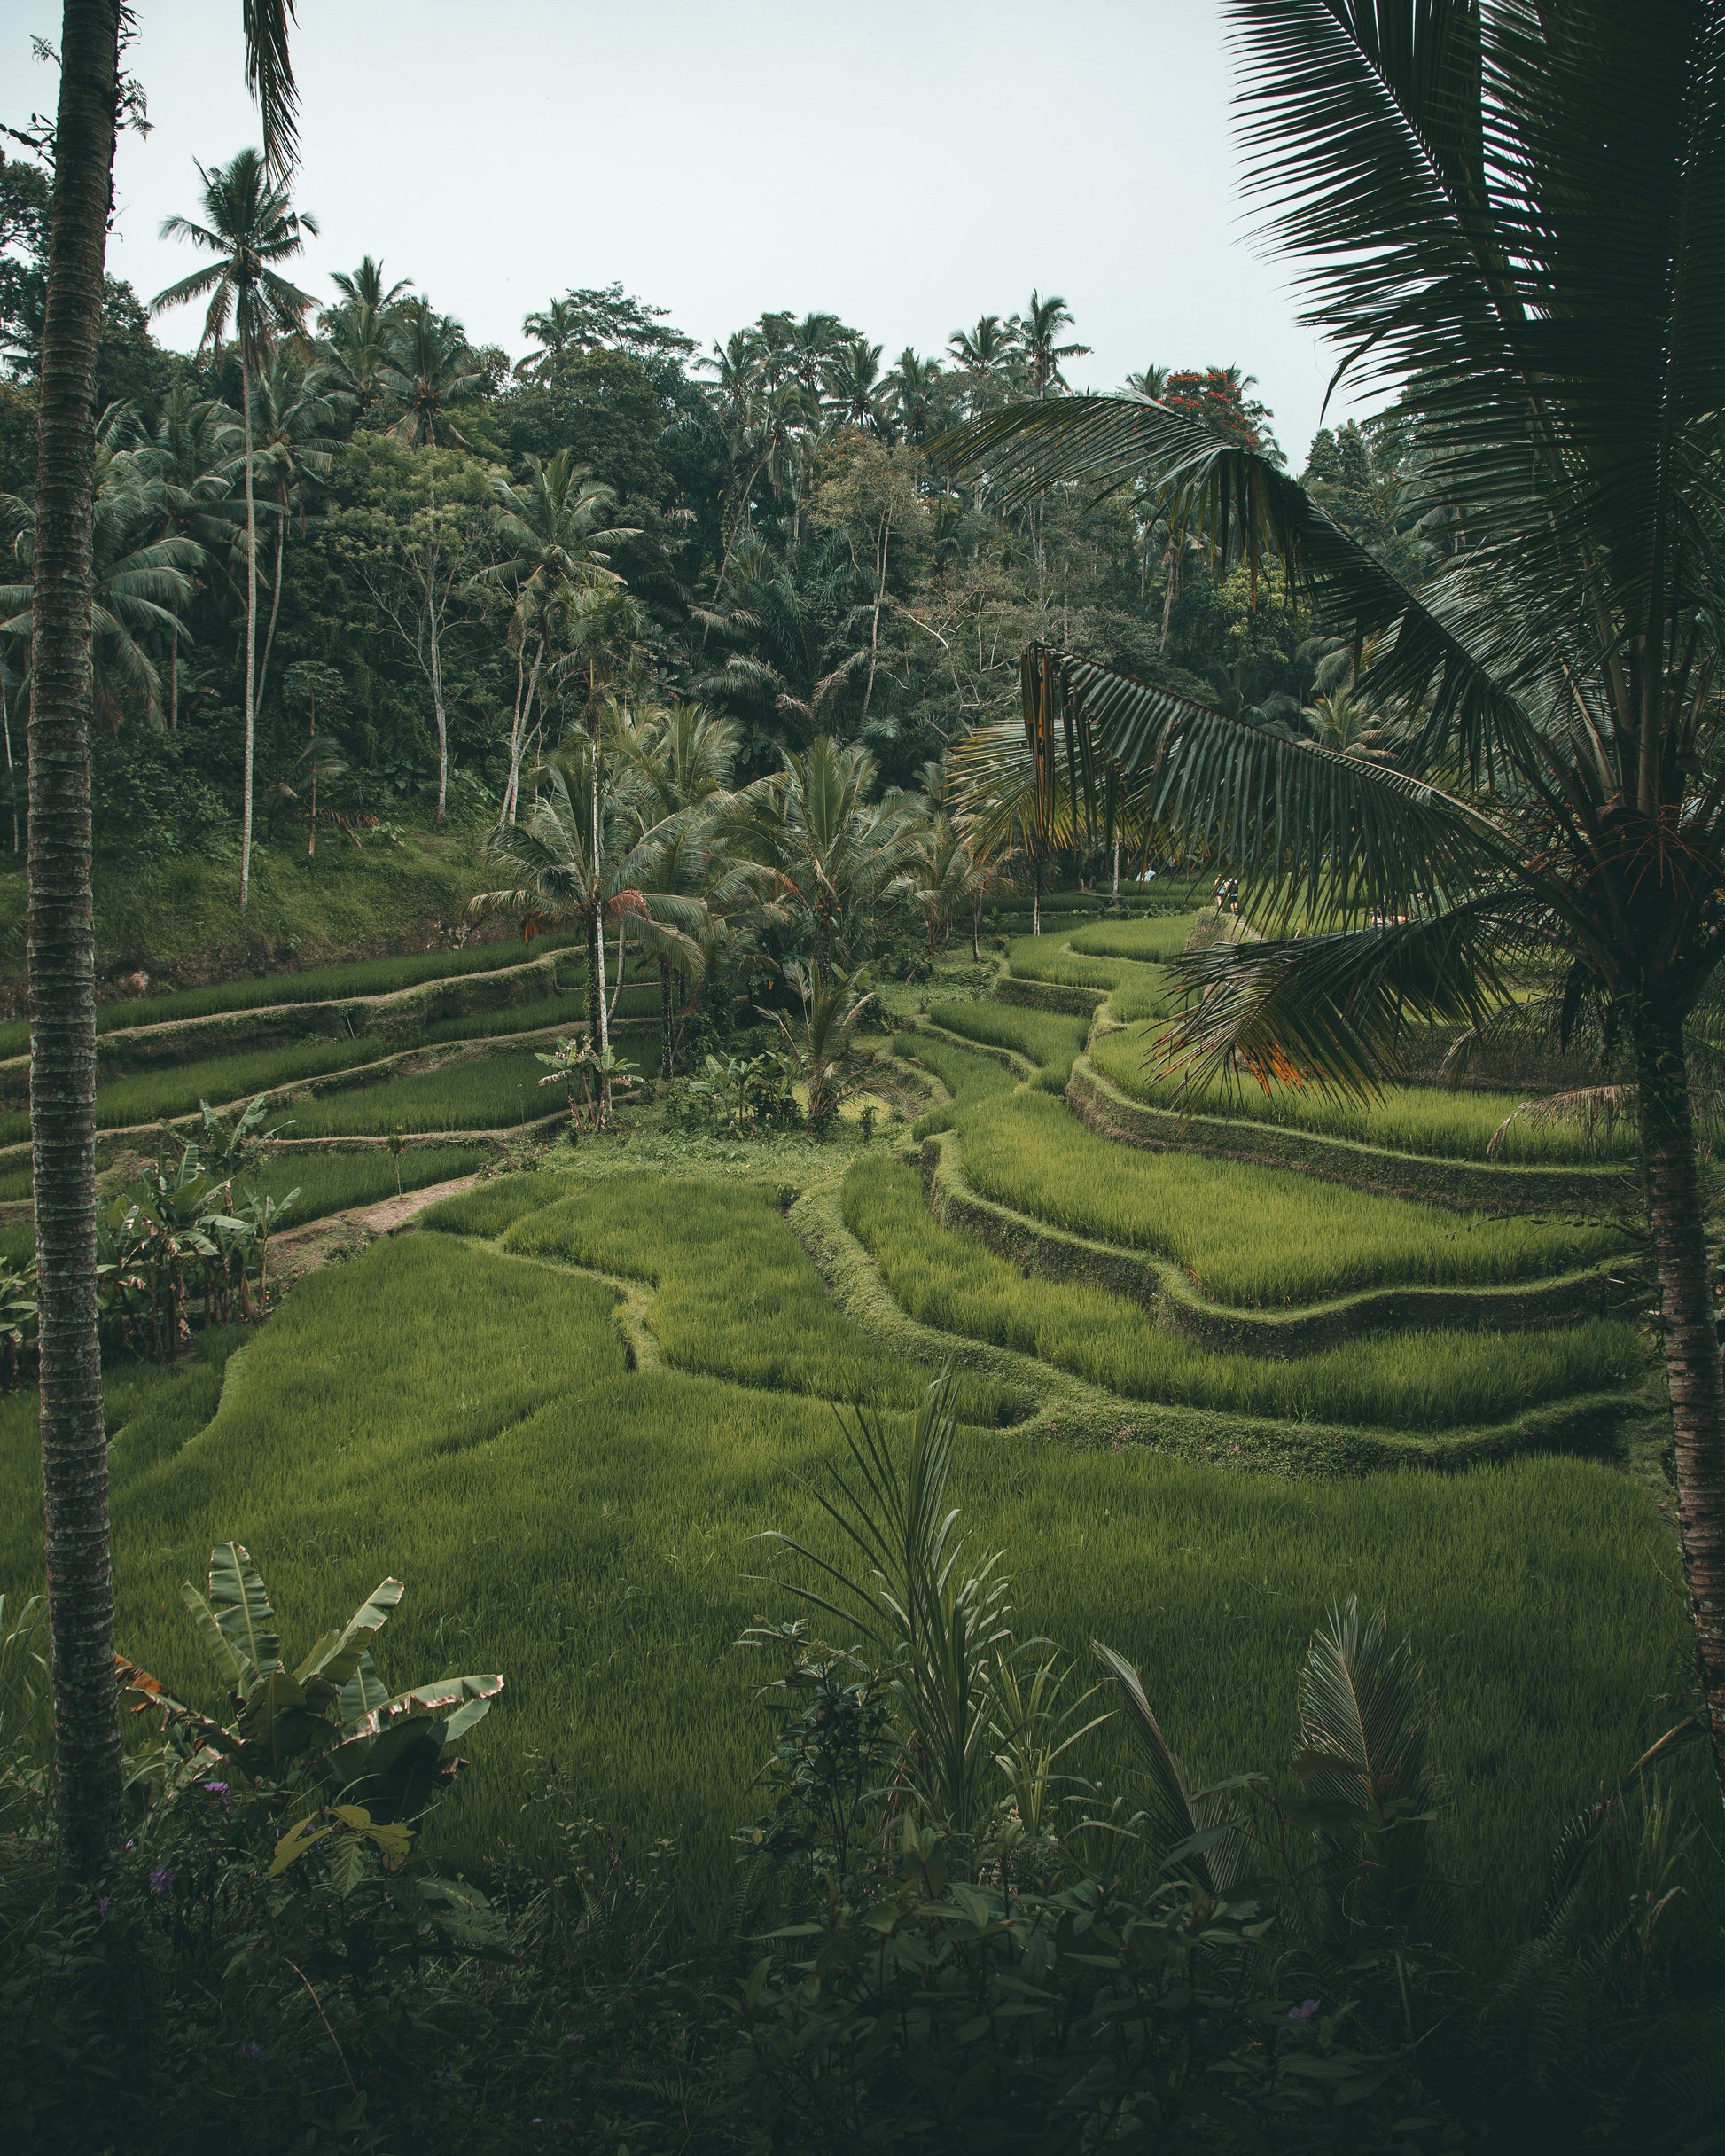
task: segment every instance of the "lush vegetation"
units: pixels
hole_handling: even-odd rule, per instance
[[[531,1049],[503,1050],[466,1057],[457,1055],[432,1069],[334,1090],[322,1097],[294,1103],[291,1110],[295,1136],[386,1135],[397,1129],[417,1133],[472,1129],[504,1129],[554,1113],[558,1102],[536,1089],[544,1074]]]
[[[1482,1285],[1540,1277],[1600,1260],[1623,1246],[1620,1232],[1604,1224],[1465,1216],[1432,1206],[1367,1194],[1293,1173],[1180,1152],[1142,1152],[1112,1144],[1076,1123],[1062,1104],[1032,1092],[980,1104],[962,1123],[964,1174],[980,1193],[1056,1226],[1175,1260],[1215,1300],[1245,1306],[1286,1307],[1373,1285],[1408,1283]]]

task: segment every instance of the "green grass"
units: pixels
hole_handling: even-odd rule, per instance
[[[936,1077],[953,1097],[950,1103],[930,1109],[912,1124],[912,1135],[918,1138],[949,1127],[960,1111],[976,1101],[1011,1089],[1016,1082],[1011,1071],[995,1058],[965,1050],[927,1035],[909,1033],[895,1037],[894,1050],[902,1058],[915,1060]]]
[[[1005,1004],[987,999],[934,1004],[928,1014],[933,1024],[972,1040],[1016,1051],[1038,1068],[1037,1083],[1050,1092],[1063,1092],[1074,1059],[1083,1050],[1090,1022],[1088,1018]]]
[[[1067,937],[1062,932],[1018,937],[1011,942],[1007,955],[1009,971],[1018,978],[1104,989],[1112,989],[1130,962],[1115,959],[1079,956],[1067,948]]]
[[[1362,1341],[1287,1361],[1214,1353],[1158,1328],[1143,1307],[1095,1285],[1031,1278],[970,1237],[937,1225],[928,1215],[917,1170],[886,1160],[858,1160],[842,1186],[844,1219],[878,1261],[896,1301],[917,1320],[943,1331],[1018,1349],[1128,1397],[1290,1419],[1422,1431],[1503,1422],[1542,1402],[1618,1387],[1643,1369],[1643,1357],[1632,1325],[1601,1320],[1545,1333],[1419,1332]]]
[[[264,1193],[278,1199],[297,1189],[300,1195],[283,1223],[289,1227],[350,1208],[380,1202],[397,1194],[397,1162],[385,1149],[358,1152],[303,1152],[296,1150],[269,1161],[258,1180]],[[399,1188],[403,1191],[421,1189],[480,1169],[490,1156],[486,1149],[476,1145],[413,1146],[403,1150],[399,1161]]]
[[[398,1127],[409,1132],[505,1129],[552,1113],[566,1105],[556,1089],[538,1090],[545,1071],[530,1049],[503,1050],[410,1075],[333,1091],[324,1098],[296,1104],[292,1110],[295,1136],[385,1135]]]
[[[1122,957],[1076,955],[1059,933],[1016,941],[1009,949],[1009,971],[1019,978],[1104,989],[1108,992],[1110,1014],[1120,1020],[1161,1016],[1166,1009],[1166,974],[1163,966]]]
[[[338,1072],[375,1060],[389,1052],[387,1045],[372,1036],[355,1039],[317,1039],[248,1053],[145,1070],[98,1087],[95,1119],[99,1129],[116,1129],[151,1122],[196,1111],[201,1099],[220,1106],[309,1078]],[[0,1144],[28,1136],[28,1114],[20,1113],[0,1118]]]
[[[497,1176],[435,1204],[420,1215],[421,1227],[493,1240],[525,1215],[542,1208],[570,1193],[567,1177],[552,1173],[529,1172]]]
[[[667,1177],[644,1173],[619,1175],[585,1185],[545,1209],[523,1215],[502,1237],[503,1250],[564,1261],[652,1283],[659,1292],[650,1322],[668,1362],[680,1368],[751,1386],[841,1401],[866,1398],[885,1408],[909,1408],[919,1398],[931,1372],[884,1349],[834,1308],[817,1273],[770,1191],[755,1184]],[[1015,1419],[1025,1404],[1017,1389],[979,1378],[960,1379],[961,1410],[968,1419],[995,1423]]]
[[[1120,1090],[1146,1103],[1297,1129],[1412,1153],[1484,1160],[1492,1137],[1527,1097],[1510,1092],[1450,1091],[1435,1087],[1390,1087],[1378,1101],[1359,1104],[1314,1090],[1213,1083],[1182,1096],[1176,1080],[1153,1078],[1145,1073],[1144,1058],[1152,1028],[1140,1025],[1097,1036],[1090,1059]],[[1581,1129],[1558,1124],[1534,1129],[1523,1120],[1509,1126],[1495,1157],[1508,1162],[1546,1163],[1635,1157],[1634,1132],[1621,1128],[1604,1143],[1590,1142]]]
[[[1138,921],[1111,921],[1072,930],[1068,940],[1074,953],[1137,961],[1164,962],[1183,951],[1201,913],[1195,911],[1149,917]]]
[[[491,1011],[439,1020],[427,1027],[423,1037],[427,1044],[496,1037],[558,1026],[573,1029],[585,1025],[585,1005],[580,998],[569,995],[555,994],[531,1002]]]
[[[177,1599],[216,1539],[243,1539],[269,1582],[291,1652],[347,1614],[386,1574],[405,1579],[408,1595],[379,1647],[383,1676],[402,1684],[449,1669],[503,1669],[508,1690],[463,1749],[472,1761],[426,1837],[429,1859],[464,1863],[558,1862],[558,1807],[531,1801],[551,1771],[578,1806],[639,1838],[674,1836],[688,1914],[716,1911],[736,1882],[732,1829],[761,1806],[749,1786],[767,1745],[752,1699],[762,1672],[732,1644],[758,1613],[792,1614],[761,1533],[776,1527],[827,1546],[809,1490],[839,1453],[827,1406],[670,1371],[628,1372],[602,1286],[434,1236],[413,1235],[304,1282],[222,1378],[229,1336],[175,1372],[121,1369],[110,1383],[119,1643],[182,1695],[219,1711],[222,1684]],[[1447,1477],[1407,1474],[1319,1483],[1237,1475],[1137,1450],[1081,1452],[995,1432],[960,1433],[955,1491],[980,1546],[1004,1548],[1020,1632],[1050,1635],[1081,1659],[1095,1637],[1136,1659],[1171,1743],[1200,1777],[1265,1769],[1286,1785],[1298,1669],[1311,1628],[1340,1594],[1385,1606],[1425,1660],[1433,1763],[1448,1793],[1432,1855],[1437,1872],[1465,1883],[1455,1900],[1462,1951],[1477,1952],[1536,1910],[1557,1827],[1684,1711],[1690,1652],[1670,1535],[1639,1488],[1607,1468],[1552,1457]],[[0,1402],[0,1586],[25,1594],[40,1585],[40,1507],[34,1400]],[[1086,1747],[1081,1771],[1129,1777],[1132,1755],[1116,1722]],[[1698,1812],[1710,1800],[1698,1746],[1673,1761],[1675,1792]]]
[[[1438,1207],[1368,1194],[1295,1173],[1182,1152],[1142,1151],[1103,1138],[1079,1123],[1059,1102],[1024,1091],[969,1109],[961,1121],[964,1176],[982,1194],[1041,1220],[1106,1242],[1156,1252],[1185,1268],[1203,1291],[1220,1301],[1246,1307],[1288,1307],[1354,1290],[1401,1284],[1486,1285],[1542,1277],[1596,1261],[1621,1247],[1621,1235],[1604,1224],[1465,1216]]]

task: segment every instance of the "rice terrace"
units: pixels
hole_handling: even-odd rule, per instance
[[[460,259],[330,268],[321,83],[372,35],[309,4],[232,9],[218,82],[259,145],[193,166],[161,10],[66,4],[37,48],[53,123],[12,115],[0,183],[0,2090],[20,2150],[748,2156],[806,2151],[1247,2156],[1725,2151],[1725,682],[1724,12],[1469,0],[1226,0],[1166,36],[1170,77],[1228,43],[1248,206],[1354,405],[1283,423],[1243,365],[1112,367],[1050,293],[897,357],[811,300],[699,341],[621,283],[568,285],[503,346],[456,314]],[[159,70],[179,180],[159,244],[104,207]],[[522,11],[496,36],[570,66],[596,29]],[[755,0],[726,0],[744,50],[765,35]]]

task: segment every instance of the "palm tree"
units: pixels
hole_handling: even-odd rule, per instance
[[[120,0],[64,0],[45,302],[38,386],[29,755],[27,947],[32,1030],[31,1100],[46,1585],[52,1652],[56,1813],[61,1878],[68,1891],[101,1878],[121,1834],[121,1762],[113,1668],[113,1610],[99,1339],[94,1136],[95,1021],[90,793],[95,366],[105,293],[105,263],[120,88]],[[292,0],[246,0],[247,80],[260,103],[272,168],[290,163],[294,144],[294,89],[286,44]]]
[[[240,417],[216,398],[196,398],[183,379],[170,389],[150,439],[135,452],[135,461],[148,470],[161,508],[160,535],[191,540],[205,557],[226,555],[231,548],[238,519],[232,505],[232,479],[240,457]],[[168,730],[178,729],[180,627],[177,620],[169,631]]]
[[[655,840],[641,887],[651,894],[697,901],[704,910],[691,933],[696,949],[694,964],[677,966],[667,953],[659,953],[662,1019],[661,1075],[667,1081],[675,1076],[677,1041],[682,1021],[672,991],[676,972],[698,990],[713,926],[758,908],[769,893],[770,880],[753,863],[737,862],[727,850],[714,812],[728,793],[737,754],[738,732],[733,724],[695,706],[683,704],[635,712],[617,730],[610,746],[620,774],[619,797],[635,826],[636,841]]]
[[[914,801],[902,793],[871,799],[877,773],[873,758],[861,745],[839,746],[823,733],[804,751],[783,750],[781,770],[737,793],[720,812],[720,830],[738,854],[770,872],[776,887],[775,908],[808,938],[813,974],[818,981],[832,962],[843,963],[874,923],[875,910],[902,885],[914,858],[918,819]]]
[[[582,595],[621,585],[622,578],[608,566],[612,551],[638,534],[638,528],[608,524],[617,496],[562,449],[547,460],[527,455],[527,479],[517,486],[500,475],[494,482],[497,499],[493,534],[504,556],[482,572],[476,582],[502,586],[512,595],[511,637],[517,655],[517,689],[511,729],[510,771],[499,818],[500,825],[516,820],[522,760],[547,644],[571,636]]]
[[[267,356],[255,383],[257,441],[254,459],[254,468],[274,496],[275,543],[270,605],[256,688],[257,707],[264,707],[281,597],[287,529],[297,510],[303,535],[306,495],[312,485],[324,477],[339,441],[332,431],[340,419],[335,398],[319,393],[317,373],[308,374],[304,359],[289,347],[277,346]]]
[[[110,438],[98,438],[90,530],[91,657],[94,711],[116,732],[129,698],[152,725],[161,725],[160,680],[147,644],[161,636],[175,644],[184,633],[182,613],[193,595],[192,574],[202,561],[202,550],[189,537],[162,533],[164,495],[139,466],[135,452],[114,449]],[[24,652],[24,686],[33,686],[35,513],[29,504],[5,497],[18,527],[13,551],[20,573],[19,581],[0,585],[0,636],[17,638]]]
[[[894,425],[906,441],[920,448],[944,429],[950,407],[950,378],[934,359],[923,360],[912,348],[906,347],[884,382]]]
[[[1077,342],[1058,343],[1060,332],[1073,324],[1073,316],[1065,300],[1058,294],[1044,298],[1034,289],[1025,315],[1014,318],[1011,326],[1026,363],[1032,394],[1042,398],[1066,387],[1061,362],[1089,354],[1091,348]]]
[[[273,175],[262,153],[246,148],[225,167],[199,168],[205,223],[174,215],[162,222],[161,237],[184,238],[216,259],[156,296],[152,314],[207,297],[208,302],[199,352],[221,353],[231,327],[238,343],[241,380],[246,576],[244,763],[240,903],[247,907],[253,824],[258,598],[254,455],[253,385],[268,348],[281,334],[300,335],[312,299],[281,276],[277,266],[301,253],[305,234],[317,232],[315,219],[293,210],[285,181]]]
[[[699,950],[692,936],[704,911],[699,899],[653,887],[661,836],[654,830],[634,835],[601,790],[597,763],[587,738],[579,734],[540,770],[542,787],[519,824],[494,831],[488,842],[493,856],[518,874],[516,885],[477,895],[470,903],[474,913],[503,911],[519,916],[527,937],[562,926],[574,926],[586,938],[589,957],[587,995],[589,1036],[603,1057],[609,1051],[609,1013],[605,994],[604,940],[606,928],[628,926],[638,944],[679,966],[697,966]],[[609,1084],[601,1082],[600,1125],[608,1111]]]
[[[523,322],[523,332],[542,348],[517,363],[512,371],[517,379],[543,383],[552,378],[568,354],[587,348],[586,311],[573,293],[552,302],[547,309],[528,315]]]
[[[874,433],[880,428],[886,387],[880,371],[881,346],[858,339],[842,347],[824,365],[822,377],[829,420],[834,427],[854,427]]]
[[[403,279],[386,286],[382,263],[367,254],[353,272],[335,272],[332,280],[342,296],[337,305],[323,312],[318,324],[324,340],[320,348],[315,386],[323,394],[346,395],[361,415],[368,411],[381,393],[381,379],[394,310],[413,281]]]
[[[998,315],[984,315],[970,331],[955,331],[948,340],[948,349],[969,380],[969,403],[973,415],[1000,402],[1019,353],[1015,340]]]
[[[1692,1120],[1686,1023],[1717,987],[1725,864],[1725,228],[1716,212],[1725,149],[1719,11],[1689,6],[1635,13],[1597,0],[1546,12],[1534,38],[1517,10],[1428,0],[1370,14],[1292,0],[1233,0],[1260,188],[1282,199],[1276,232],[1303,262],[1313,321],[1339,342],[1347,371],[1396,390],[1420,445],[1409,510],[1447,523],[1453,548],[1412,586],[1356,543],[1260,449],[1138,400],[1074,399],[983,423],[975,446],[1006,492],[1057,480],[1153,484],[1223,556],[1283,568],[1328,631],[1375,645],[1358,692],[1398,718],[1392,757],[1340,754],[1058,653],[1027,656],[1027,708],[1072,713],[1103,753],[1152,782],[1157,816],[1253,877],[1268,939],[1193,956],[1183,971],[1195,1000],[1168,1045],[1197,1075],[1231,1066],[1362,1092],[1378,1083],[1411,1022],[1549,1024],[1565,1040],[1590,1009],[1618,1032],[1633,1062],[1673,1428],[1679,1522],[1705,1722],[1725,1792],[1725,1387]],[[1516,993],[1521,964],[1556,973],[1559,990],[1528,1009]],[[1297,904],[1319,926],[1303,939],[1288,933]]]
[[[783,721],[790,720],[803,742],[835,730],[842,693],[869,663],[870,648],[862,635],[863,586],[846,539],[837,534],[814,562],[792,551],[780,555],[758,535],[747,535],[738,543],[714,605],[691,610],[693,619],[711,638],[730,646],[721,669],[700,681],[698,692],[756,716],[748,759],[758,763],[762,747],[776,753]]]
[[[435,311],[425,299],[416,299],[401,304],[386,337],[378,378],[380,394],[402,408],[390,433],[394,438],[414,448],[443,445],[464,449],[472,447],[449,416],[449,407],[471,394],[482,380],[459,324]]]
[[[961,910],[971,915],[972,957],[980,961],[980,919],[982,908],[997,880],[993,868],[972,847],[965,834],[950,816],[937,809],[919,832],[909,874],[909,897],[925,918],[928,959],[933,965],[939,946],[949,933],[953,919]]]

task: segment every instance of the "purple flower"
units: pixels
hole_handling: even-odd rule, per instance
[[[1320,2009],[1320,2002],[1315,1999],[1307,1999],[1299,2005],[1290,2010],[1287,2018],[1293,2021],[1306,2021],[1315,2016]]]
[[[175,1885],[176,1876],[172,1871],[163,1867],[157,1867],[152,1871],[149,1879],[149,1889],[152,1894],[160,1894],[169,1892]]]
[[[98,1920],[105,1922],[110,1919],[112,1904],[111,1897],[105,1895],[98,1899]]]
[[[199,1786],[208,1793],[220,1798],[222,1807],[224,1811],[230,1808],[230,1784],[218,1780],[206,1780]]]
[[[247,2059],[254,2062],[261,2061],[263,2056],[263,2048],[261,2043],[254,2039],[247,2042],[243,2047],[243,2056]]]

